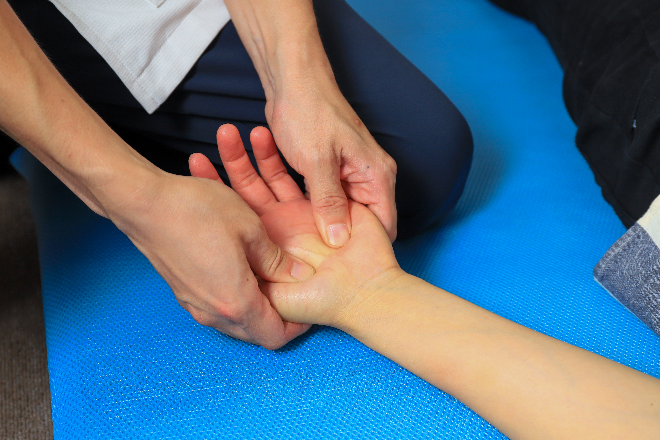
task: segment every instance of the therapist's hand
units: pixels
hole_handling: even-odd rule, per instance
[[[359,203],[349,201],[348,208],[353,221],[353,235],[344,247],[337,249],[327,246],[320,235],[316,226],[311,203],[286,172],[269,131],[263,127],[255,128],[251,135],[251,142],[261,176],[257,174],[248,158],[236,129],[231,126],[223,126],[218,133],[218,142],[222,160],[234,189],[260,217],[271,239],[287,252],[311,264],[316,270],[316,274],[306,281],[298,283],[273,283],[261,281],[262,290],[285,320],[296,322],[316,323],[337,326],[356,303],[373,292],[372,285],[395,279],[403,274],[395,259],[389,239],[381,224],[371,211]],[[191,157],[191,173],[196,176],[219,180],[217,173],[208,160],[201,153]]]
[[[396,163],[377,143],[339,90],[333,78],[324,79],[316,77],[292,82],[282,88],[266,106],[266,113],[275,141],[289,164],[304,177],[318,228],[328,245],[335,247],[342,246],[348,241],[351,224],[347,197],[368,207],[380,220],[392,241],[396,238],[397,216],[394,197],[396,177]]]
[[[392,242],[397,236],[397,220],[394,191],[396,176],[396,163],[376,142],[339,89],[319,34],[312,0],[225,0],[226,4],[237,31],[258,72],[266,97],[265,114],[277,145],[288,163],[305,178],[316,224],[326,244],[335,248],[344,245],[349,238],[352,225],[348,204],[348,197],[365,205],[380,219]]]
[[[308,326],[284,322],[260,290],[255,275],[267,280],[283,282],[296,282],[306,279],[315,272],[312,267],[288,254],[270,240],[260,219],[236,193],[223,184],[205,179],[164,174],[160,176],[160,188],[145,201],[143,208],[131,210],[129,220],[117,221],[118,225],[149,260],[172,289],[179,303],[200,324],[213,327],[229,336],[274,350],[307,330]]]
[[[283,322],[259,289],[255,273],[264,279],[288,282],[305,279],[313,274],[313,268],[284,252],[269,239],[259,218],[237,194],[225,186],[205,179],[171,175],[157,168],[129,146],[84,102],[55,69],[5,0],[0,1],[0,129],[27,148],[84,202],[93,211],[113,221],[145,255],[170,286],[180,303],[200,323],[214,327],[232,336],[270,348],[277,348],[305,330],[305,326]]]

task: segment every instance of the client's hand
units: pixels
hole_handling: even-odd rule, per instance
[[[297,283],[261,283],[261,288],[282,318],[290,321],[331,325],[346,331],[361,342],[465,403],[510,438],[526,439],[605,438],[657,439],[660,428],[660,381],[629,368],[518,325],[403,272],[395,260],[387,234],[372,212],[358,203],[348,202],[353,226],[350,241],[340,249],[331,249],[325,245],[317,231],[310,204],[286,172],[269,132],[262,128],[253,130],[251,139],[262,177],[258,176],[248,159],[235,129],[225,127],[218,136],[221,156],[236,192],[259,214],[270,238],[283,249],[313,265],[317,273],[306,281]],[[196,176],[218,178],[212,165],[202,155],[192,158],[191,169]]]
[[[301,283],[269,283],[262,280],[261,289],[284,319],[289,321],[339,326],[344,316],[350,312],[353,304],[360,302],[371,293],[370,285],[382,284],[403,274],[397,263],[387,234],[374,214],[367,207],[349,200],[349,208],[352,221],[351,238],[345,246],[339,249],[333,249],[326,245],[318,231],[310,202],[288,174],[281,160],[270,132],[264,127],[255,128],[251,134],[251,142],[261,176],[257,174],[247,155],[237,130],[233,126],[225,125],[218,132],[218,144],[221,157],[233,188],[260,217],[270,238],[285,251],[311,264],[317,271],[311,279]],[[205,156],[198,154],[191,156],[190,167],[193,176],[221,180],[214,168]]]

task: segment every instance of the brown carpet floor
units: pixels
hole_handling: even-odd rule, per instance
[[[53,439],[50,393],[47,366],[45,332],[35,227],[29,210],[28,183],[15,172],[8,162],[9,154],[18,146],[0,130],[0,440],[28,439],[32,440]],[[140,152],[161,168],[173,173],[188,175],[187,154],[167,149],[167,154],[163,154],[165,147],[130,133],[122,133],[129,144],[141,146]]]
[[[24,179],[14,173],[3,171],[0,175],[0,439],[53,439],[49,383],[48,379],[45,332],[35,229],[29,209],[28,198],[28,184]]]

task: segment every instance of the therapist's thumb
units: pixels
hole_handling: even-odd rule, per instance
[[[339,164],[333,163],[320,168],[323,172],[310,176],[306,176],[309,184],[309,192],[316,224],[326,244],[336,248],[345,245],[350,238],[351,224],[347,198],[342,187],[339,175]]]

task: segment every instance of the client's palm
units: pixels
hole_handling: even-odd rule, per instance
[[[257,128],[251,133],[251,142],[261,176],[256,173],[246,153],[237,130],[232,126],[223,126],[218,132],[218,143],[221,157],[233,188],[261,218],[270,238],[284,250],[312,265],[317,271],[316,275],[302,283],[275,284],[263,282],[260,287],[283,318],[290,321],[334,325],[367,283],[394,268],[398,269],[387,234],[371,211],[361,204],[350,202],[350,210],[353,226],[351,239],[342,249],[333,249],[325,245],[318,231],[310,203],[286,171],[279,156],[270,132],[263,127]],[[192,175],[220,180],[214,168],[202,154],[191,156],[190,166]]]

